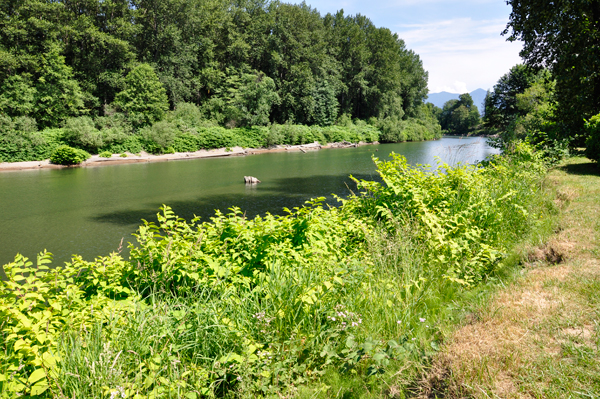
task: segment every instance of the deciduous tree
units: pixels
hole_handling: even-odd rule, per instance
[[[147,64],[141,64],[132,70],[127,76],[125,80],[125,89],[116,95],[115,101],[115,105],[125,112],[130,120],[137,126],[144,126],[162,120],[169,107],[168,100],[165,89],[151,66]]]
[[[563,136],[574,136],[584,131],[584,120],[598,113],[600,107],[600,0],[558,0],[554,1],[536,0],[507,0],[512,9],[505,33],[510,41],[519,40],[524,41],[524,47],[520,54],[527,64],[536,67],[548,67],[556,80],[556,97],[560,105],[557,109],[557,120],[564,125]]]

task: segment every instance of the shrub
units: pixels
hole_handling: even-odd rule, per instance
[[[38,132],[36,122],[33,118],[25,117],[12,118],[4,116],[0,116],[0,162],[17,162],[48,159],[52,153],[62,143],[63,129],[48,129],[42,132]]]
[[[177,104],[174,111],[169,114],[168,118],[171,122],[175,123],[180,130],[184,132],[190,132],[205,124],[206,122],[201,111],[195,104],[182,102]]]
[[[79,149],[73,148],[67,145],[62,145],[55,150],[50,158],[50,161],[55,164],[62,165],[74,165],[79,164],[86,160],[90,158],[90,154],[83,150]]]
[[[99,154],[99,157],[106,158],[110,158],[112,157],[112,153],[109,151],[104,151]]]
[[[415,141],[431,140],[441,138],[442,134],[440,125],[436,120],[424,118],[409,118],[404,120],[394,117],[388,117],[378,121],[377,126],[381,131],[381,141],[390,143],[394,142]]]
[[[113,113],[102,117],[97,117],[95,120],[95,124],[100,131],[104,149],[114,145],[121,145],[127,141],[133,134],[133,129],[130,123],[126,118],[124,114],[118,113]]]
[[[198,138],[199,138],[197,134],[183,133],[174,140],[172,145],[173,149],[177,152],[194,152],[200,149],[200,144]]]
[[[149,127],[143,129],[140,134],[145,148],[148,152],[156,154],[164,152],[166,148],[172,146],[173,143],[179,132],[175,124],[167,121],[162,121],[156,123]]]
[[[587,121],[585,126],[587,134],[586,144],[586,148],[585,153],[588,158],[597,162],[600,162],[600,114],[597,114]]]
[[[126,152],[135,153],[139,153],[143,150],[143,146],[142,139],[140,135],[132,135],[127,137],[125,141],[118,143],[113,143],[104,148],[105,150],[115,154]]]
[[[102,133],[96,128],[93,119],[87,116],[81,116],[83,117],[69,118],[66,122],[64,128],[64,137],[68,144],[78,148],[82,148],[95,153],[100,148],[104,145],[103,140]]]
[[[5,162],[9,162],[26,161],[26,151],[29,150],[30,144],[27,139],[25,134],[17,129],[16,125],[12,118],[5,116],[0,116],[0,161]]]
[[[198,134],[198,142],[201,148],[209,149],[229,147],[236,146],[238,137],[234,130],[231,130],[220,127],[211,128],[201,129]]]

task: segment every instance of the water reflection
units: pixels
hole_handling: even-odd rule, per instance
[[[435,156],[451,164],[458,162],[476,162],[495,152],[481,139],[447,137],[434,142],[389,144],[345,149],[333,149],[302,153],[273,153],[244,157],[211,159],[56,170],[43,170],[0,173],[0,264],[8,262],[18,251],[31,258],[44,248],[54,253],[58,262],[68,260],[72,254],[79,254],[88,259],[116,250],[123,237],[127,243],[142,219],[153,220],[161,204],[169,204],[179,216],[189,219],[196,215],[207,221],[214,213],[215,209],[225,210],[234,205],[240,207],[250,217],[267,212],[280,213],[283,207],[301,206],[309,198],[325,196],[330,204],[337,204],[332,195],[347,196],[355,187],[349,174],[361,179],[377,179],[371,156],[386,159],[391,151],[405,155],[410,164],[436,164]],[[247,175],[255,176],[263,182],[254,186],[245,185],[242,177]]]

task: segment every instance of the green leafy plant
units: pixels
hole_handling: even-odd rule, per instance
[[[109,151],[104,151],[99,154],[99,157],[106,158],[110,158],[112,157],[112,153]]]
[[[597,162],[600,162],[600,114],[593,116],[590,120],[586,122],[586,134],[587,132],[586,147],[585,154],[588,158]]]
[[[130,244],[128,260],[116,254],[88,261],[76,255],[62,267],[50,268],[50,254],[41,253],[36,266],[20,255],[3,267],[9,279],[0,282],[0,399],[26,395],[77,397],[160,397],[263,396],[268,393],[291,394],[295,388],[321,384],[335,374],[342,381],[360,381],[360,385],[389,383],[399,372],[413,375],[437,351],[443,325],[448,317],[450,303],[483,287],[485,282],[502,272],[510,246],[541,224],[552,209],[540,183],[546,169],[543,158],[529,144],[517,143],[503,155],[478,165],[411,166],[399,155],[386,162],[375,160],[382,182],[358,181],[361,194],[341,201],[341,207],[326,208],[321,197],[279,216],[268,214],[250,219],[237,207],[203,222],[178,218],[170,207],[163,205],[155,223],[145,221],[135,234],[136,244]]]
[[[60,165],[76,165],[81,163],[90,158],[91,156],[90,154],[83,150],[70,147],[71,146],[63,145],[57,148],[50,157],[50,161],[55,164]]]

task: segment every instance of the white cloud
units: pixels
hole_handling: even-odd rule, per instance
[[[436,90],[432,90],[430,85],[430,92],[441,92],[443,91],[453,93],[458,93],[462,94],[463,93],[470,92],[467,88],[466,82],[456,81],[451,85],[447,86],[446,85],[440,86],[436,86]]]
[[[521,43],[514,43],[506,42],[505,38],[500,35],[506,24],[506,20],[502,19],[490,20],[473,20],[469,18],[459,18],[422,24],[401,25],[397,31],[400,37],[404,39],[408,48],[420,55],[425,68],[429,73],[429,86],[430,92],[448,91],[456,93],[469,92],[478,88],[488,89],[493,87],[497,80],[513,66],[522,61],[518,55],[522,47]]]

